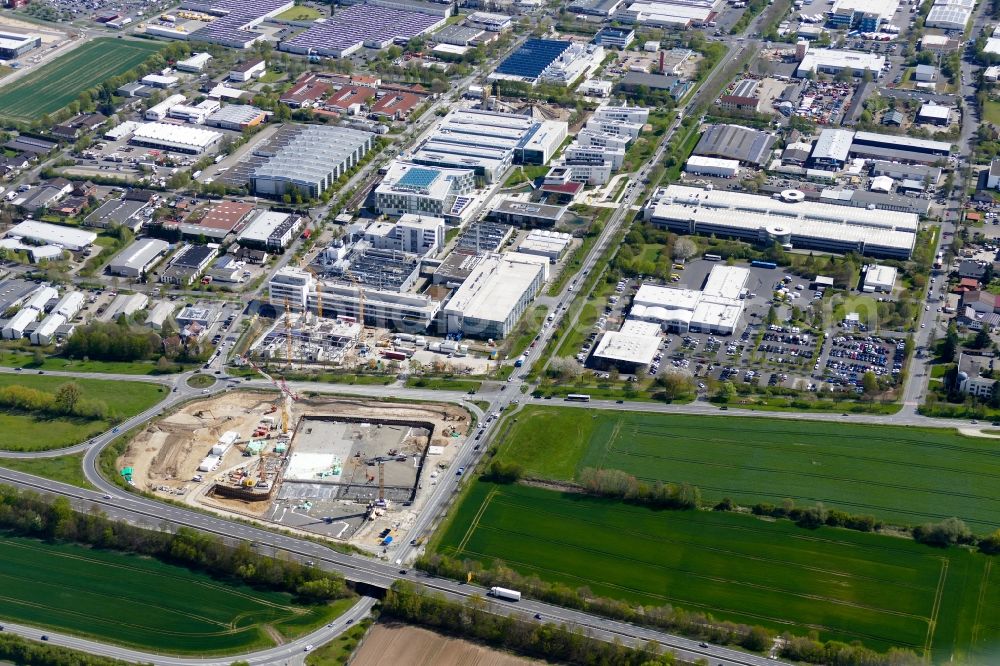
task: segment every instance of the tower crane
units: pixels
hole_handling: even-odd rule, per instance
[[[284,378],[276,380],[250,359],[249,354],[245,354],[241,359],[276,387],[284,397],[282,407],[282,433],[288,433],[290,422],[291,403],[299,401],[299,397],[295,392],[291,390]]]
[[[348,269],[344,273],[356,286],[358,290],[358,321],[361,326],[361,330],[359,340],[360,345],[364,346],[366,338],[365,307],[366,298],[364,288],[361,280]]]
[[[284,300],[284,314],[286,349],[286,363],[288,368],[290,369],[292,365],[292,350],[293,346],[292,341],[292,329],[290,317],[290,309],[289,300],[286,296]]]

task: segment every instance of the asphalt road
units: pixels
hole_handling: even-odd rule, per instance
[[[96,477],[100,490],[90,491],[18,472],[0,469],[0,482],[40,492],[65,496],[77,510],[89,511],[96,507],[114,519],[151,527],[187,526],[231,540],[250,541],[266,552],[282,552],[303,562],[312,561],[321,568],[340,572],[350,580],[385,589],[398,579],[410,580],[457,601],[476,596],[487,597],[484,588],[437,577],[360,556],[345,555],[313,542],[133,495],[122,494],[119,489]],[[527,600],[516,603],[489,600],[488,611],[504,614],[514,613],[528,620],[538,613],[544,621],[580,628],[597,638],[608,640],[618,639],[627,645],[639,646],[653,640],[677,653],[682,658],[693,660],[704,657],[724,666],[765,666],[776,661],[715,646],[700,647],[699,642],[647,628],[603,618],[549,604]],[[270,664],[303,651],[307,644],[319,645],[343,629],[344,620],[338,620],[334,625],[272,650],[239,657],[253,664]],[[84,649],[99,654],[166,665],[232,663],[228,661],[177,659],[96,643]],[[52,637],[52,632],[29,629],[28,637],[37,638],[43,633]],[[351,612],[361,612],[358,605]],[[65,640],[81,640],[66,636]]]

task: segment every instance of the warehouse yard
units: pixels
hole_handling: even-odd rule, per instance
[[[703,511],[658,511],[617,502],[523,485],[497,485],[476,481],[440,538],[439,552],[460,559],[480,560],[487,566],[498,560],[524,575],[589,590],[596,595],[649,605],[675,605],[686,610],[710,613],[716,618],[764,626],[803,635],[814,629],[823,639],[858,640],[873,648],[908,647],[939,662],[977,663],[1000,637],[1000,629],[985,621],[1000,596],[1000,584],[990,575],[991,559],[962,549],[937,550],[903,539],[830,528],[804,530],[787,521],[762,520],[748,515]]]
[[[105,38],[95,40],[74,49],[0,89],[0,115],[9,119],[24,122],[31,122],[61,109],[77,98],[81,92],[99,85],[106,80],[132,69],[161,49],[163,45],[153,42],[140,42]]]
[[[760,502],[780,503],[787,497],[804,507],[819,503],[854,514],[868,514],[890,523],[911,525],[956,516],[964,520],[976,533],[985,534],[1000,527],[1000,499],[994,490],[1000,477],[1000,452],[989,439],[965,437],[952,430],[755,418],[647,414],[530,406],[518,412],[517,420],[505,427],[500,458],[523,464],[526,475],[561,481],[573,481],[584,467],[619,469],[644,480],[698,485],[706,502],[727,498],[747,506]]]

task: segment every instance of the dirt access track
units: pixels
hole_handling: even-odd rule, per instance
[[[239,390],[227,392],[210,398],[189,403],[162,419],[152,422],[133,438],[124,454],[117,461],[118,469],[129,467],[133,469],[133,483],[141,490],[190,497],[213,483],[214,475],[204,474],[201,482],[192,481],[198,474],[198,466],[226,430],[239,433],[239,441],[246,442],[263,416],[268,415],[280,421],[280,395],[272,392]],[[317,396],[311,397],[302,396],[292,407],[290,423],[293,431],[301,416],[322,416],[420,420],[432,423],[434,435],[429,445],[448,447],[455,439],[450,433],[467,434],[472,424],[472,416],[460,406],[443,403],[397,403],[358,398]],[[221,470],[246,462],[238,445],[228,448],[222,459]]]

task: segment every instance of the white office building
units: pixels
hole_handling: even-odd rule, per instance
[[[409,157],[410,162],[433,167],[455,169],[470,169],[489,184],[500,177],[515,162],[530,164],[545,164],[562,144],[568,133],[568,124],[562,121],[538,121],[529,116],[473,109],[455,109],[445,116],[428,138]]]
[[[405,214],[396,222],[376,222],[365,230],[364,238],[376,249],[396,250],[422,256],[434,256],[444,247],[446,231],[445,219],[438,217]]]
[[[136,128],[130,141],[132,144],[164,150],[188,154],[202,154],[217,143],[223,136],[220,132],[193,127],[154,122],[143,124]]]
[[[186,101],[186,97],[181,94],[175,94],[166,98],[162,101],[146,110],[144,118],[149,121],[161,121],[167,118],[171,108],[178,105],[182,104]],[[140,126],[137,124],[135,130]]]
[[[897,269],[890,266],[874,264],[865,267],[865,276],[863,284],[862,291],[868,293],[880,292],[887,293],[891,293],[895,284],[897,273]]]
[[[828,49],[809,49],[797,67],[796,76],[801,77],[820,72],[835,75],[846,69],[855,77],[860,77],[868,70],[876,80],[883,70],[885,63],[885,57],[874,53],[866,53],[855,51]]]
[[[299,312],[305,309],[317,313],[321,295],[324,317],[337,317],[357,320],[360,312],[361,293],[358,285],[339,281],[322,281],[322,294],[318,294],[317,280],[305,270],[287,267],[276,272],[269,283],[269,302],[279,310],[283,309],[287,298],[290,309]],[[365,321],[370,325],[404,331],[425,331],[432,326],[440,308],[440,303],[427,295],[377,289],[365,286],[363,290]]]
[[[433,168],[405,162],[393,161],[388,168],[387,173],[374,191],[375,208],[381,213],[394,216],[409,214],[443,218],[463,222],[472,212],[473,192],[475,188],[475,172],[470,169]]]
[[[448,333],[462,333],[467,336],[488,339],[500,339],[509,334],[542,287],[548,275],[548,258],[511,252],[503,254],[493,254],[483,257],[444,307],[445,326]]]
[[[656,226],[684,234],[712,235],[735,238],[767,247],[776,242],[787,249],[798,248],[844,253],[852,251],[873,256],[903,259],[909,258],[914,246],[918,224],[918,214],[805,201],[797,191],[791,191],[782,199],[737,192],[671,185],[657,190],[644,210],[644,217]]]
[[[744,309],[744,297],[750,274],[746,268],[716,265],[710,273],[702,291],[643,284],[635,295],[629,319],[658,324],[664,330],[677,333],[698,332],[728,335],[734,333]]]

